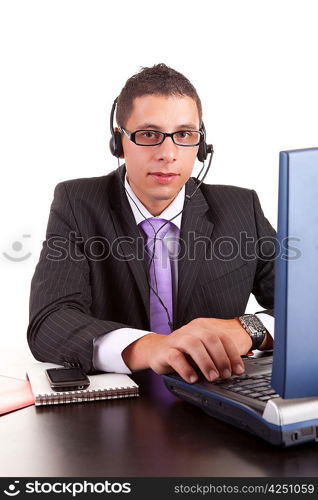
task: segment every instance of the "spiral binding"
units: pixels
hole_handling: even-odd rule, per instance
[[[90,389],[75,391],[66,391],[62,393],[40,394],[36,396],[35,405],[47,405],[67,403],[74,403],[81,402],[123,398],[139,395],[138,387],[117,387],[113,389]]]

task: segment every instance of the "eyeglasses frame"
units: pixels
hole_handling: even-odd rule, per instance
[[[197,130],[179,130],[172,133],[168,133],[156,130],[144,129],[139,129],[131,133],[124,129],[123,127],[119,126],[119,130],[123,133],[135,144],[139,146],[150,147],[161,145],[167,137],[171,137],[172,141],[176,146],[187,147],[192,147],[199,146],[202,141],[204,140],[205,136],[203,129]],[[136,143],[135,137],[137,132],[152,132],[159,133],[163,134],[163,138],[160,143],[152,144],[140,144]],[[181,144],[177,144],[174,139],[174,134],[181,132],[186,132],[188,131],[195,132],[200,134],[200,139],[198,143],[185,145]]]

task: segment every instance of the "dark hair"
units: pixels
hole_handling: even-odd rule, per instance
[[[193,98],[197,106],[199,115],[200,127],[202,120],[202,109],[201,102],[196,90],[189,80],[185,76],[162,63],[149,67],[143,67],[139,72],[128,79],[118,98],[116,116],[117,124],[124,127],[132,111],[133,105],[133,101],[136,97],[140,97],[146,95],[185,96]]]

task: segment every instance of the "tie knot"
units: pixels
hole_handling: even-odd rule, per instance
[[[148,218],[150,219],[146,219],[139,224],[149,239],[150,238],[163,239],[170,228],[172,224],[168,221],[164,219],[156,218]]]

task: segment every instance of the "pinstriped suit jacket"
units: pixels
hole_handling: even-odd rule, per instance
[[[46,237],[31,284],[29,325],[27,333],[30,349],[38,360],[62,364],[66,361],[80,363],[86,372],[92,371],[93,340],[98,336],[121,327],[130,327],[149,330],[149,287],[147,277],[147,267],[143,258],[144,243],[131,210],[122,183],[126,168],[121,168],[103,177],[77,179],[59,183],[56,187],[49,217]],[[175,329],[198,317],[234,318],[244,313],[250,293],[254,294],[260,305],[272,314],[274,298],[274,277],[273,240],[275,232],[263,214],[255,191],[236,187],[202,184],[190,201],[186,202],[181,224],[177,299],[174,304],[173,324]],[[194,179],[190,178],[186,185],[186,194],[194,193],[196,185]]]

